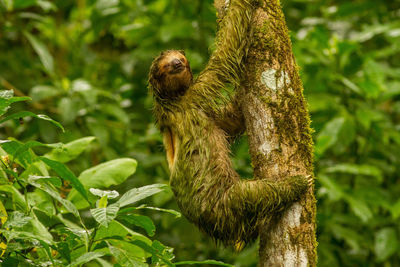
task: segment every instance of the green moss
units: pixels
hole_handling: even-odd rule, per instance
[[[284,17],[279,0],[273,1],[264,1],[263,8],[268,17],[263,23],[263,25],[254,30],[254,35],[255,43],[253,47],[256,51],[254,54],[265,55],[265,63],[276,68],[276,78],[279,79],[283,73],[287,72],[290,80],[284,87],[279,90],[270,92],[271,95],[276,94],[276,97],[268,97],[262,96],[258,98],[269,107],[278,136],[279,143],[291,146],[297,149],[296,154],[304,163],[304,165],[310,175],[313,171],[313,142],[311,136],[312,132],[308,110],[303,94],[303,86],[298,73],[299,68],[294,62],[289,32],[286,26]],[[295,244],[302,244],[307,248],[309,266],[316,266],[316,253],[317,243],[313,229],[315,225],[316,204],[314,196],[311,194],[307,201],[303,201],[303,213],[301,217],[301,227],[294,228],[290,234],[291,242]],[[258,160],[257,164],[264,164],[266,159],[257,156]]]

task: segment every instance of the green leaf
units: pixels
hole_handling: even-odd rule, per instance
[[[335,118],[330,121],[326,123],[324,127],[318,135],[317,138],[315,150],[316,155],[319,156],[323,154],[326,150],[332,146],[337,142],[339,133],[345,121],[346,120],[342,117],[338,117],[340,118]]]
[[[175,210],[170,209],[166,209],[154,207],[150,207],[145,205],[143,205],[136,208],[137,209],[147,209],[159,211],[169,213],[175,216],[175,218],[177,218],[181,217],[181,213]]]
[[[10,228],[21,228],[23,227],[32,220],[32,217],[28,216],[23,213],[19,211],[14,211],[9,213],[8,219],[4,226],[5,229]]]
[[[52,11],[57,11],[57,6],[55,4],[50,1],[42,0],[38,0],[37,3],[37,5],[41,7],[45,12],[48,12],[54,10]]]
[[[51,160],[45,157],[40,157],[41,160],[45,163],[61,177],[62,179],[70,181],[73,188],[76,190],[88,201],[88,198],[87,193],[84,187],[80,181],[76,177],[65,165],[59,162]]]
[[[45,226],[39,221],[37,217],[33,211],[31,211],[29,215],[31,219],[25,224],[19,227],[18,231],[14,231],[17,229],[12,229],[12,231],[7,232],[7,240],[17,238],[27,239],[31,241],[34,239],[36,240],[40,240],[50,245],[54,245],[53,238],[53,237]]]
[[[345,198],[346,200],[349,204],[355,215],[357,215],[363,222],[367,222],[368,221],[373,217],[373,214],[371,210],[368,206],[364,201],[353,197],[354,196],[346,195]]]
[[[45,155],[45,157],[49,158],[49,159],[64,163],[68,162],[78,157],[96,138],[91,136],[90,137],[86,137],[78,139],[66,144],[54,149]]]
[[[356,114],[357,122],[359,123],[363,126],[365,130],[369,130],[371,126],[372,123],[376,121],[381,121],[385,120],[385,116],[380,112],[376,110],[371,109],[368,105],[360,107],[356,110]]]
[[[35,233],[20,231],[14,231],[16,230],[11,231],[0,229],[0,232],[6,237],[8,241],[16,239],[21,239],[36,243],[35,241],[42,241],[42,242],[47,244],[51,244],[52,243],[47,240],[41,240],[39,236]]]
[[[350,248],[356,252],[360,252],[361,250],[361,244],[366,241],[362,239],[364,238],[363,237],[359,235],[356,231],[348,227],[344,227],[341,225],[332,223],[329,223],[328,226],[331,230],[336,238],[342,239],[348,244]]]
[[[396,252],[399,248],[399,243],[397,237],[397,233],[395,229],[395,228],[390,227],[386,227],[377,231],[375,234],[374,251],[376,255],[378,263],[379,262],[383,262],[386,260]]]
[[[339,104],[340,99],[336,96],[331,94],[315,93],[316,94],[308,95],[307,97],[307,101],[309,105],[309,109],[310,113],[313,113],[321,111],[327,111],[335,109]]]
[[[343,188],[330,177],[327,175],[322,173],[320,174],[319,174],[316,180],[317,180],[321,183],[322,187],[320,190],[326,190],[326,192],[332,200],[336,200],[336,201],[340,199],[345,195],[344,192]]]
[[[131,224],[144,228],[149,236],[154,236],[156,228],[153,222],[149,217],[141,215],[135,214],[131,214],[127,215],[122,215],[117,217],[130,224]]]
[[[90,211],[93,217],[97,222],[106,227],[108,227],[109,223],[114,220],[117,215],[118,209],[119,211],[119,206],[115,204],[109,206],[104,208],[100,208],[90,209]]]
[[[114,267],[116,266],[111,263],[107,261],[100,258],[97,258],[96,260],[99,264],[99,266],[104,267]]]
[[[37,158],[35,154],[31,151],[26,149],[24,149],[24,144],[18,141],[7,141],[9,142],[4,142],[0,144],[1,146],[8,154],[13,156],[12,160],[15,161],[26,169],[28,169],[36,159]],[[12,155],[16,155],[17,153],[17,159],[16,157]]]
[[[220,261],[212,260],[205,260],[203,261],[184,261],[176,262],[173,264],[178,265],[201,265],[210,264],[220,266],[234,267],[234,265],[228,264]]]
[[[154,185],[143,186],[145,187],[135,188],[130,190],[125,193],[117,202],[120,206],[121,207],[136,203],[136,202],[153,195],[157,193],[161,192],[168,188],[168,186],[163,184],[152,184]]]
[[[70,267],[71,267],[79,265],[90,262],[91,261],[95,259],[103,257],[106,254],[103,252],[88,252],[84,254],[75,259],[72,263],[67,266]]]
[[[146,251],[150,253],[157,258],[162,260],[163,262],[169,266],[174,266],[174,265],[170,260],[169,253],[164,253],[166,252],[165,249],[168,249],[164,246],[160,246],[158,245],[162,243],[158,243],[156,246],[150,245],[140,240],[134,240],[129,243],[136,245]]]
[[[173,253],[173,248],[163,245],[162,243],[157,240],[154,240],[152,244],[152,247],[161,253],[161,257],[158,255],[157,254],[152,256],[152,261],[154,262],[158,262],[161,260],[157,260],[157,258],[160,259],[168,264],[175,258],[175,255]]]
[[[129,118],[128,114],[121,108],[118,106],[114,104],[103,104],[99,107],[102,112],[116,118],[116,119],[125,124],[129,124],[130,119]]]
[[[14,91],[12,90],[0,90],[0,100],[7,100],[13,97],[14,95]]]
[[[132,267],[130,266],[145,267],[149,265],[145,263],[139,258],[137,258],[132,255],[127,251],[122,248],[114,246],[108,243],[108,245],[110,252],[116,259],[121,266]]]
[[[122,158],[103,163],[91,168],[84,171],[80,174],[79,179],[85,187],[102,188],[106,188],[112,185],[118,185],[123,182],[136,171],[137,161],[133,159],[127,158]]]
[[[14,3],[14,8],[18,9],[25,8],[36,5],[37,0],[15,0],[13,1]]]
[[[30,95],[32,99],[34,102],[38,102],[44,100],[60,95],[63,92],[58,88],[53,86],[43,85],[36,85],[38,86],[34,86],[30,91]]]
[[[117,191],[113,190],[112,191],[96,189],[94,188],[90,188],[89,190],[92,194],[97,196],[102,197],[106,196],[107,198],[112,199],[116,198],[120,195],[119,194]]]
[[[140,240],[150,245],[152,244],[152,241],[147,237],[130,229],[121,223],[115,220],[114,220],[110,222],[108,227],[101,225],[99,229],[96,234],[96,240],[100,239],[104,239],[115,236],[119,236],[125,238],[126,238],[128,235],[130,240]]]
[[[47,244],[52,245],[53,245],[53,237],[49,231],[50,230],[41,223],[43,222],[40,222],[36,215],[33,211],[30,212],[30,216],[32,217],[32,220],[30,222],[30,223],[32,226],[32,233],[33,233],[41,240],[46,242]]]
[[[397,202],[393,204],[393,205],[390,209],[392,216],[394,219],[398,219],[400,216],[400,200],[397,201]]]
[[[379,182],[383,182],[383,176],[382,171],[378,168],[374,166],[364,164],[360,165],[348,163],[344,163],[340,164],[335,164],[334,166],[324,169],[325,172],[330,173],[334,173],[338,172],[341,173],[345,173],[357,175],[364,175],[376,177]]]
[[[19,154],[26,151],[27,150],[31,148],[40,146],[47,147],[55,148],[56,147],[60,147],[61,145],[61,143],[51,144],[46,144],[36,141],[28,141],[17,149],[12,155],[14,156],[12,157],[18,158]]]
[[[55,264],[52,253],[51,254],[50,246],[45,242],[41,240],[39,240],[40,243],[44,249],[47,255],[49,260],[52,262],[53,266],[55,265]]]
[[[48,194],[54,199],[55,199],[61,203],[66,209],[78,218],[80,218],[79,212],[72,202],[61,197],[59,192],[57,191],[49,185],[45,183],[41,183],[37,182],[37,177],[32,177],[31,175],[28,179],[28,183],[42,190]]]
[[[51,122],[53,124],[59,128],[64,132],[65,131],[62,125],[58,122],[52,119],[46,115],[40,114],[38,115],[34,113],[27,111],[21,111],[8,116],[1,120],[0,119],[0,123],[2,123],[8,120],[15,119],[19,119],[25,117],[29,117],[27,116],[33,117]]]
[[[72,262],[71,261],[71,249],[68,243],[69,242],[65,242],[59,241],[61,242],[57,242],[57,250],[62,257],[67,260],[68,263]]]
[[[322,156],[325,152],[327,150],[331,148],[338,154],[343,153],[354,140],[356,136],[356,133],[354,119],[350,116],[344,116],[342,117],[338,117],[333,119],[324,125],[323,129],[322,129],[317,138],[316,147],[315,152],[317,157]]]
[[[170,41],[175,38],[186,38],[188,37],[188,33],[193,33],[193,27],[191,21],[182,19],[178,20],[180,21],[171,21],[168,23],[164,23],[160,29],[160,33],[161,41],[165,43]]]
[[[106,208],[108,204],[108,200],[106,195],[102,197],[96,202],[96,207],[99,208]]]
[[[4,114],[9,108],[11,104],[16,102],[29,100],[32,98],[28,97],[13,97],[14,93],[13,90],[0,90],[0,116]]]
[[[35,37],[29,33],[25,31],[24,30],[24,34],[31,44],[35,51],[38,55],[47,73],[52,76],[54,75],[54,67],[53,58],[49,52],[45,44],[40,41]]]
[[[60,178],[56,177],[48,176],[42,176],[30,175],[29,178],[30,179],[33,181],[43,181],[47,183],[49,183],[53,185],[58,188],[62,186],[62,182]]]
[[[0,192],[7,192],[11,194],[12,196],[12,202],[15,209],[19,209],[24,211],[28,211],[29,209],[23,195],[13,186],[9,185],[0,185]]]
[[[117,185],[123,182],[131,175],[136,171],[137,162],[133,159],[127,158],[122,158],[103,163],[82,172],[79,179],[86,188],[106,188],[112,185]],[[75,190],[71,190],[68,199],[72,201],[79,209],[87,208],[89,206],[85,203],[81,201],[83,200],[77,194]]]
[[[1,200],[0,202],[0,225],[3,226],[5,225],[3,224],[5,224],[7,220],[9,215],[8,215],[6,210]]]
[[[362,90],[354,83],[345,77],[343,76],[341,76],[340,79],[345,86],[350,89],[354,92],[359,95],[362,95]]]
[[[1,2],[0,0],[0,4],[3,4],[8,12],[12,11],[13,10],[13,6],[14,0],[2,0]],[[18,264],[18,261],[17,262]]]

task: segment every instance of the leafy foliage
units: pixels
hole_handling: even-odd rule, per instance
[[[200,260],[210,258],[231,262],[238,266],[256,266],[256,245],[236,255],[223,248],[217,248],[183,218],[176,219],[175,204],[170,191],[156,186],[148,188],[149,195],[138,190],[148,184],[167,184],[168,170],[161,147],[161,139],[151,120],[151,102],[146,89],[148,66],[160,51],[171,48],[185,50],[195,74],[203,67],[215,35],[216,18],[211,0],[160,0],[18,1],[2,0],[0,4],[0,50],[5,52],[0,55],[0,89],[8,89],[0,93],[1,147],[9,165],[0,169],[1,191],[0,219],[3,226],[2,238],[10,238],[21,242],[9,242],[5,252],[28,251],[38,259],[47,259],[56,251],[55,263],[81,264],[89,261],[104,264],[112,255],[122,266],[143,263],[142,259],[168,265],[172,258],[170,249],[161,242],[174,247],[176,258]],[[315,134],[315,170],[317,178],[319,266],[353,266],[398,265],[400,261],[400,208],[398,175],[400,163],[400,58],[400,2],[396,0],[361,0],[355,1],[333,0],[282,0],[297,62],[300,68]],[[241,175],[251,177],[251,167],[245,139],[235,144],[233,161]],[[150,195],[155,208],[134,202]],[[11,264],[23,257],[15,253],[6,260]],[[112,189],[120,193],[118,198],[113,198]],[[92,186],[101,191],[89,191]],[[123,201],[124,193],[130,195]],[[157,239],[152,242],[147,236]]]
[[[315,168],[318,181],[320,185],[317,191],[318,208],[319,266],[397,265],[400,261],[399,247],[398,198],[400,191],[398,180],[400,153],[399,131],[400,63],[399,45],[400,1],[313,1],[313,5],[299,1],[287,2],[288,15],[292,34],[297,61],[302,68],[302,75],[315,131]]]
[[[174,256],[172,249],[133,230],[132,228],[143,228],[149,236],[154,236],[156,228],[153,222],[149,217],[138,214],[141,207],[122,208],[166,190],[168,186],[159,183],[129,190],[120,197],[118,192],[97,189],[121,184],[136,171],[136,161],[132,159],[117,159],[103,163],[84,171],[77,178],[69,168],[62,163],[37,154],[33,151],[33,147],[43,146],[52,149],[45,155],[61,156],[60,159],[74,160],[87,148],[74,145],[78,143],[87,146],[94,139],[89,137],[76,140],[65,145],[61,144],[48,145],[35,141],[22,142],[14,140],[3,140],[0,145],[1,166],[0,189],[0,211],[1,215],[0,246],[4,265],[67,266],[76,266],[91,262],[104,265],[104,256],[112,256],[119,266],[149,266],[149,264],[165,264],[172,267],[183,262],[173,262]],[[0,104],[6,108],[13,98],[11,91],[1,91]],[[189,263],[229,265],[214,261],[195,262],[187,261]],[[7,116],[4,120],[15,117],[15,113]],[[84,211],[89,207],[90,217]],[[108,200],[119,198],[111,204]],[[79,205],[81,200],[87,205]]]

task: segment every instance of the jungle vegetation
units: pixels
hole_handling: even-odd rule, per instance
[[[169,266],[191,264],[201,260],[205,264],[257,266],[257,243],[247,247],[240,253],[216,245],[180,215],[168,183],[169,172],[162,145],[162,138],[155,126],[151,114],[152,100],[147,91],[148,71],[153,58],[165,49],[184,49],[195,75],[204,68],[212,50],[216,31],[216,13],[211,0],[79,0],[73,1],[49,0],[0,0],[0,222],[0,258],[7,267],[22,264],[52,265],[125,266],[146,266],[151,263]],[[399,266],[400,259],[400,0],[281,0],[311,116],[314,142],[314,167],[316,179],[318,266]],[[232,158],[236,169],[242,177],[253,177],[246,136],[234,143]]]

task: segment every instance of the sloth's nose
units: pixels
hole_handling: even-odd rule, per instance
[[[172,62],[172,64],[174,68],[178,68],[182,66],[182,62],[178,59],[174,59]]]

